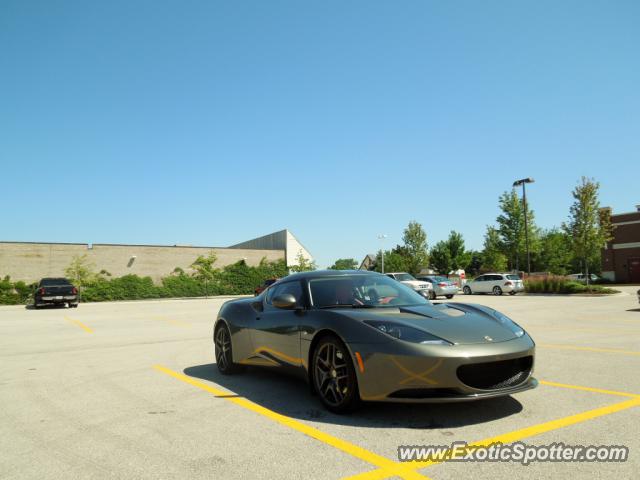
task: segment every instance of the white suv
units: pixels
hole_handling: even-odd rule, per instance
[[[524,285],[522,280],[517,274],[505,274],[489,273],[480,276],[466,283],[463,289],[464,294],[469,295],[475,293],[492,293],[495,295],[501,295],[508,292],[511,295],[524,291]]]
[[[433,297],[430,292],[433,288],[432,284],[428,282],[418,280],[409,273],[401,272],[394,272],[392,273],[385,273],[385,275],[398,281],[408,286],[420,294],[427,298]]]

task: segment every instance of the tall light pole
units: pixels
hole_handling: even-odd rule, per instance
[[[526,200],[526,184],[530,183],[534,183],[534,179],[530,177],[518,180],[513,183],[513,187],[516,187],[522,185],[523,193],[524,222],[525,224],[525,238],[527,258],[527,272],[530,277],[531,272],[530,257],[530,253],[528,231],[527,205]]]
[[[381,240],[382,245],[381,252],[381,273],[385,274],[384,273],[384,239],[388,238],[386,234],[379,234],[377,238],[380,240]]]

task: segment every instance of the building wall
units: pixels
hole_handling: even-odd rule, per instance
[[[638,275],[633,276],[633,267],[637,272],[637,267],[633,265],[640,257],[640,211],[621,214],[612,215],[611,220],[614,230],[614,239],[608,243],[602,254],[602,275],[606,278],[621,283],[640,282]]]
[[[263,236],[231,246],[232,249],[241,248],[279,249],[284,250],[286,257],[286,264],[290,267],[298,264],[297,258],[300,253],[309,261],[313,261],[313,257],[310,253],[299,241],[292,233],[285,229],[274,233]]]
[[[117,277],[128,274],[136,274],[142,276],[150,276],[157,282],[164,276],[168,275],[178,266],[186,271],[196,258],[201,255],[206,256],[212,251],[217,255],[216,267],[223,267],[243,259],[251,266],[258,265],[262,258],[272,261],[285,259],[285,250],[237,249],[210,247],[129,245],[93,244],[91,248],[86,244],[0,242],[0,276],[10,275],[11,279],[32,282],[48,276],[64,276],[64,270],[70,263],[74,256],[87,254],[89,261],[95,265],[96,271],[105,270]]]

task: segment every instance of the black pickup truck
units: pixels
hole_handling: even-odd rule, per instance
[[[66,278],[43,278],[39,283],[36,291],[34,295],[34,308],[49,304],[54,304],[59,305],[68,304],[70,308],[77,308],[78,304],[78,289],[70,283]]]

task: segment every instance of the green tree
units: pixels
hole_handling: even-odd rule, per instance
[[[315,262],[310,260],[306,258],[301,249],[296,256],[296,264],[291,266],[290,269],[293,272],[297,272],[312,271],[317,269],[317,266]]]
[[[203,282],[205,287],[205,297],[209,295],[210,288],[215,285],[216,276],[218,272],[214,265],[217,259],[216,254],[212,251],[206,256],[198,256],[196,260],[190,266],[193,271],[193,277]]]
[[[65,270],[66,277],[75,285],[80,289],[82,289],[96,280],[95,265],[89,261],[87,253],[83,255],[77,255],[73,257],[69,265]]]
[[[393,250],[388,250],[384,252],[384,266],[385,272],[409,272],[409,266],[407,257],[398,252],[396,248]],[[376,261],[374,271],[381,272],[382,270],[382,251],[379,251],[376,257]]]
[[[526,260],[525,230],[523,202],[519,198],[515,188],[510,192],[504,192],[499,198],[499,206],[502,213],[497,218],[497,229],[501,239],[501,244],[503,248],[503,253],[507,256],[509,268],[514,269],[520,269]],[[530,252],[537,252],[537,245],[538,231],[535,223],[533,211],[527,206],[527,217],[529,237]]]
[[[408,272],[414,275],[418,274],[422,268],[428,267],[427,235],[421,224],[415,221],[411,221],[405,229],[403,235],[404,248],[406,252]]]
[[[451,270],[463,269],[467,266],[471,259],[471,254],[465,248],[465,243],[462,234],[452,230],[446,242],[451,260]]]
[[[533,258],[533,262],[535,270],[541,272],[549,272],[558,275],[565,275],[570,273],[573,255],[571,243],[571,239],[565,231],[555,228],[542,232],[540,239],[540,246],[538,254]]]
[[[482,263],[483,259],[482,252],[476,251],[469,251],[469,261],[466,267],[463,267],[468,275],[474,276],[478,275],[482,267]]]
[[[333,265],[328,269],[337,270],[353,270],[358,268],[358,263],[355,259],[351,258],[344,258],[340,259],[337,259]]]
[[[507,258],[504,254],[500,235],[495,227],[488,226],[485,234],[484,243],[484,248],[482,254],[482,270],[487,271],[493,271],[498,272],[506,270],[507,266]]]
[[[436,272],[447,275],[452,269],[452,261],[448,242],[444,241],[439,241],[431,248],[429,257],[430,265]]]
[[[579,259],[584,266],[587,282],[589,281],[589,267],[600,260],[600,251],[612,237],[612,228],[609,215],[606,211],[601,211],[598,196],[600,184],[593,179],[582,176],[581,182],[575,187],[572,193],[574,201],[570,209],[569,221],[562,226],[565,232],[570,236],[572,251],[576,259]]]

